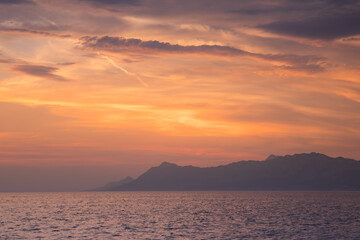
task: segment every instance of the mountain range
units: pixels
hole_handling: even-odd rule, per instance
[[[158,166],[150,168],[149,170],[135,179],[128,177],[122,181],[110,183],[103,187],[94,190],[97,191],[163,191],[216,190],[360,190],[360,161],[340,157],[334,158],[318,153],[303,153],[292,155],[280,156],[270,155],[265,161],[240,161],[216,167],[208,167],[204,168],[191,166],[179,166],[173,163],[165,162]]]

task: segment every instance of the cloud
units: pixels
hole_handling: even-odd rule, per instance
[[[300,71],[304,72],[313,73],[321,72],[325,70],[323,66],[321,65],[325,63],[325,58],[317,56],[309,55],[305,55],[285,54],[255,54],[257,55],[261,58],[266,60],[275,61],[286,63],[286,65],[283,65],[279,67],[286,70]]]
[[[126,74],[126,75],[135,77],[136,80],[145,87],[148,87],[148,84],[141,79],[137,74],[130,72],[124,68],[115,63],[112,59],[105,55],[98,53],[98,55],[99,55],[110,63],[112,66]]]
[[[5,55],[4,57],[0,51],[0,63],[8,64],[13,63],[13,60],[5,57]]]
[[[0,31],[3,32],[11,32],[26,33],[42,35],[48,36],[63,37],[70,37],[70,35],[59,35],[51,33],[49,32],[55,31],[64,30],[64,27],[59,27],[56,23],[51,21],[44,18],[40,18],[40,20],[29,19],[19,20],[13,20],[14,16],[10,17],[5,18],[3,21],[0,21]],[[8,10],[11,11],[15,11],[13,10]]]
[[[0,4],[22,4],[27,3],[25,4],[33,3],[32,1],[28,0],[0,0]]]
[[[37,35],[41,35],[51,37],[65,38],[69,38],[72,36],[69,34],[63,35],[59,34],[49,33],[50,32],[39,31],[22,28],[4,28],[0,27],[0,32],[11,32],[28,33]]]
[[[292,54],[271,54],[253,53],[229,46],[213,45],[190,45],[186,46],[177,44],[173,44],[166,42],[162,42],[154,40],[148,41],[144,41],[140,39],[105,36],[101,37],[90,37],[86,36],[81,38],[79,44],[80,48],[85,49],[89,49],[99,51],[117,52],[121,53],[134,52],[139,52],[142,54],[200,54],[216,56],[232,57],[245,56],[270,61],[282,62],[286,65],[280,67],[288,70],[303,71],[311,73],[323,71],[324,69],[321,65],[325,60],[324,58],[316,56],[306,55],[308,56],[303,56]]]
[[[75,62],[59,62],[61,63],[57,63],[57,65],[64,66],[68,66],[76,64]]]
[[[357,0],[304,0],[300,1],[286,0],[274,0],[270,5],[268,1],[263,1],[254,1],[243,4],[243,2],[234,4],[235,10],[230,10],[230,13],[234,13],[244,15],[257,15],[272,14],[276,16],[275,14],[287,14],[302,13],[308,16],[312,15],[315,13],[323,12],[334,9],[337,10],[341,9],[344,10],[349,6],[352,7],[360,2]]]
[[[292,36],[312,39],[331,40],[339,38],[351,36],[355,35],[360,34],[360,15],[358,11],[348,13],[332,14],[328,14],[317,17],[308,18],[304,17],[303,19],[290,21],[276,21],[271,23],[257,26],[262,29],[270,32]]]
[[[82,0],[80,1],[92,3],[99,6],[100,5],[138,5],[140,4],[139,0]]]
[[[127,38],[116,37],[105,36],[101,37],[84,37],[80,39],[80,43],[81,47],[85,48],[89,48],[95,50],[101,50],[113,52],[143,51],[150,53],[154,52],[173,53],[181,54],[192,53],[201,53],[215,55],[230,56],[246,54],[248,53],[236,48],[224,46],[217,45],[213,45],[185,46],[177,44],[171,44],[166,42],[162,42],[154,40],[148,41],[143,41],[140,39],[131,38],[125,39]]]
[[[9,64],[13,62],[9,59],[1,59],[0,57],[0,63],[2,63]]]
[[[19,72],[33,76],[49,79],[59,81],[68,81],[70,80],[66,78],[56,74],[54,73],[59,70],[59,68],[48,66],[33,64],[21,59],[12,58],[8,57],[5,55],[0,51],[0,63],[3,64],[10,66],[10,70],[17,72]],[[56,65],[61,66],[66,66],[76,64],[73,62],[61,62],[56,64]]]
[[[0,63],[7,64],[12,64],[16,62],[17,60],[10,58],[7,56],[1,51],[0,52]]]
[[[257,15],[273,14],[284,13],[295,12],[307,10],[313,10],[312,6],[305,4],[300,5],[296,4],[279,4],[269,5],[263,4],[265,5],[259,5],[255,3],[255,4],[245,7],[240,6],[241,8],[235,10],[231,10],[228,12],[235,14],[246,15],[250,16]]]
[[[326,0],[321,2],[325,2],[327,4],[331,5],[335,7],[340,7],[349,6],[351,7],[357,4],[359,4],[359,1],[357,0]]]
[[[128,26],[128,22],[119,16],[114,16],[110,14],[99,13],[98,8],[91,9],[83,4],[80,4],[76,1],[60,1],[55,3],[46,1],[37,1],[38,5],[32,4],[0,5],[0,27],[1,31],[35,34],[39,35],[55,37],[70,37],[80,32],[79,36],[90,34],[101,34],[118,33],[126,30]],[[81,9],[88,9],[89,11],[79,10]]]
[[[68,81],[67,79],[61,76],[54,74],[58,69],[58,68],[46,66],[38,65],[17,65],[13,67],[12,70],[16,71],[30,75],[49,79],[59,81]]]

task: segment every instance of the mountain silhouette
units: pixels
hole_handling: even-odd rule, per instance
[[[92,190],[93,191],[110,191],[130,182],[134,181],[134,179],[132,177],[128,176],[127,177],[119,181],[117,181],[111,182],[102,187],[97,188]]]
[[[355,160],[343,158],[343,157],[332,158],[320,153],[305,153],[301,154],[279,156],[271,155],[264,161],[242,161],[216,167],[211,167],[203,168],[191,166],[186,166],[182,167],[172,163],[164,162],[159,166],[153,167],[136,179],[122,184],[108,185],[107,191],[159,191],[214,190],[360,190],[360,162]]]

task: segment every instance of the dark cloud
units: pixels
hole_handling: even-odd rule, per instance
[[[0,0],[0,4],[22,4],[27,3],[25,4],[33,3],[32,1],[28,0]]]
[[[68,81],[67,79],[61,76],[54,74],[58,69],[58,68],[46,66],[36,65],[17,65],[13,67],[12,70],[24,73],[30,75],[38,77],[46,78],[48,79],[60,81]]]
[[[1,59],[0,57],[0,63],[2,63],[9,64],[13,62],[11,59]],[[1,58],[1,54],[0,56]]]
[[[289,21],[276,21],[268,24],[260,25],[259,28],[270,32],[287,35],[298,37],[314,39],[331,40],[344,37],[360,34],[360,11],[355,11],[355,12],[335,14],[327,14],[322,16],[309,18],[305,17],[299,20]]]
[[[96,50],[102,50],[114,52],[142,51],[149,52],[154,52],[175,53],[179,54],[194,53],[202,53],[214,55],[222,55],[229,56],[247,54],[247,52],[231,47],[216,45],[185,46],[177,44],[171,44],[166,42],[162,42],[154,40],[150,41],[143,41],[140,39],[131,38],[127,39],[126,38],[105,36],[103,37],[85,37],[81,38],[81,46],[84,48],[88,48]]]
[[[359,4],[359,0],[322,0],[322,2],[338,7],[341,6],[339,7],[350,6],[348,5],[352,6],[358,4]]]
[[[79,0],[83,2],[88,2],[97,6],[106,5],[134,5],[132,6],[140,5],[140,1],[138,0]]]
[[[66,34],[67,35],[57,34],[41,31],[33,30],[22,28],[4,28],[0,27],[0,32],[11,32],[28,33],[33,34],[46,36],[51,37],[68,38],[72,37],[70,36],[72,35]]]
[[[269,5],[265,4],[261,5],[254,3],[256,4],[247,7],[243,7],[235,10],[230,10],[229,12],[231,13],[245,15],[257,15],[272,14],[287,13],[292,12],[307,11],[314,10],[314,6],[307,4],[302,4],[302,5],[294,3],[288,4],[279,4]]]
[[[348,38],[342,39],[342,41],[360,41],[360,37],[350,37]]]
[[[292,54],[270,54],[254,53],[242,50],[234,47],[215,45],[193,45],[187,46],[165,42],[154,41],[142,41],[141,39],[129,38],[129,39],[117,37],[104,36],[102,37],[84,37],[80,39],[80,48],[85,49],[89,49],[98,51],[121,52],[139,52],[143,54],[161,53],[176,54],[203,54],[207,55],[231,57],[242,56],[252,57],[269,61],[275,61],[285,63],[285,65],[280,67],[285,69],[297,71],[303,71],[311,73],[323,71],[324,70],[321,65],[325,59],[317,56],[303,56]]]
[[[57,65],[64,66],[68,66],[76,64],[75,62],[60,62],[62,63],[57,63]]]
[[[6,58],[2,56],[2,55],[0,51],[0,63],[9,64],[13,62],[13,60],[11,59]]]
[[[241,19],[251,19],[250,22],[258,21],[257,26],[264,30],[275,33],[280,34],[304,38],[328,40],[355,35],[360,33],[360,0],[304,0],[300,1],[286,0],[279,0],[271,1],[263,1],[259,0],[247,5],[238,4],[234,4],[234,9],[228,11],[242,17]],[[261,16],[262,20],[252,18],[254,16],[256,17]]]

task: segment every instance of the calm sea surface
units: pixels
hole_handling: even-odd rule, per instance
[[[0,193],[0,239],[62,239],[66,238],[83,239],[237,239],[241,238],[280,239],[360,239],[360,192],[240,192],[105,192],[61,193]]]

